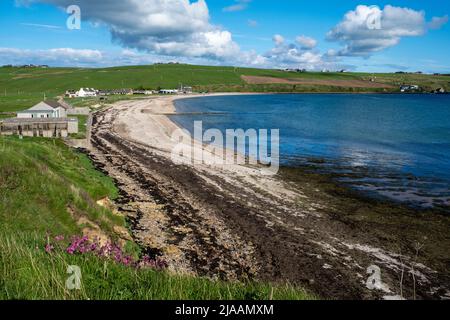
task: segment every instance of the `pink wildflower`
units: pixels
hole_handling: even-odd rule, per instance
[[[45,250],[47,253],[51,253],[54,249],[54,246],[52,244],[48,243],[47,245],[46,243]]]

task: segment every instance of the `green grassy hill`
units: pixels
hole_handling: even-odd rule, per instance
[[[298,73],[275,70],[226,67],[200,66],[176,64],[161,64],[163,65],[133,66],[94,69],[72,68],[14,68],[6,67],[0,68],[0,112],[7,112],[16,111],[27,107],[43,99],[45,93],[47,98],[63,94],[67,89],[77,89],[81,87],[93,87],[97,89],[137,88],[142,87],[151,89],[164,88],[176,88],[181,84],[193,86],[197,91],[224,92],[236,91],[265,92],[352,92],[383,91],[366,88],[339,87],[327,85],[258,84],[247,84],[240,76],[255,76],[285,79],[322,80],[360,80],[367,81],[376,76],[377,82],[398,86],[405,83],[410,84],[418,84],[427,89],[443,87],[450,91],[450,77],[413,74],[379,74],[355,73],[320,73],[314,72]]]
[[[122,245],[124,253],[137,260],[141,255],[139,247],[127,237],[127,223],[124,217],[97,203],[98,199],[116,198],[118,193],[111,179],[96,171],[85,155],[74,151],[58,140],[31,138],[0,137],[0,299],[186,299],[286,299],[310,299],[314,297],[302,290],[287,286],[276,286],[272,291],[272,285],[257,283],[235,283],[215,282],[207,279],[174,275],[162,270],[135,268],[91,252],[71,254],[66,251],[68,242],[56,242],[55,237],[63,237],[67,240],[88,231]],[[70,290],[66,289],[67,269],[69,265],[80,266],[82,274],[82,290]],[[49,243],[55,248],[48,248]]]

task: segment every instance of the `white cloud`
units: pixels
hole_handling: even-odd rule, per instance
[[[263,67],[268,67],[271,65],[268,59],[265,57],[257,53],[256,51],[252,50],[253,51],[249,51],[243,52],[236,62],[237,62],[238,65],[246,66]]]
[[[146,51],[150,53],[170,56],[175,55],[190,57],[206,57],[211,59],[226,60],[240,54],[239,46],[233,41],[231,33],[210,23],[209,11],[205,0],[200,0],[193,2],[186,0],[132,0],[102,1],[80,0],[76,1],[70,0],[18,0],[23,3],[38,2],[48,3],[64,8],[75,3],[80,6],[82,19],[109,27],[113,41],[125,47]]]
[[[302,35],[296,38],[297,43],[299,43],[300,44],[302,49],[312,49],[316,47],[317,45],[317,40],[313,39],[313,38]]]
[[[197,48],[190,47],[192,57],[184,55],[160,56],[162,55],[140,52],[134,49],[124,49],[118,52],[104,51],[85,49],[61,48],[42,50],[34,50],[11,48],[0,48],[0,60],[4,64],[47,64],[51,66],[101,67],[124,65],[135,65],[152,64],[156,62],[163,62],[176,61],[182,63],[213,64],[231,64],[244,66],[265,67],[280,67],[305,68],[311,70],[319,70],[325,68],[334,68],[334,61],[329,61],[316,50],[304,50],[294,44],[288,44],[281,35],[274,37],[275,47],[263,56],[254,51],[240,51],[238,55],[226,61],[222,61],[216,60],[217,62],[200,57],[195,57],[195,51]],[[206,36],[212,47],[224,50],[230,50],[223,44],[227,44],[229,35],[220,35],[212,33]],[[169,47],[165,49],[172,51]]]
[[[85,66],[96,65],[103,60],[104,56],[99,50],[65,48],[59,48],[43,50],[32,50],[12,48],[0,48],[0,59],[3,64],[45,64],[59,66]]]
[[[443,26],[448,23],[449,19],[448,15],[446,15],[442,17],[433,17],[431,21],[428,24],[428,28],[434,30],[439,29]]]
[[[301,36],[297,37],[297,43],[287,43],[285,39],[282,35],[277,34],[273,36],[273,41],[275,45],[271,50],[264,55],[267,61],[273,66],[281,68],[296,68],[312,70],[320,70],[326,68],[332,69],[337,67],[334,60],[322,55],[319,51],[314,49],[317,43],[315,39],[305,36]]]
[[[372,6],[358,5],[356,9],[347,13],[342,21],[327,34],[327,40],[336,41],[341,43],[345,46],[334,54],[345,56],[369,56],[374,53],[396,45],[400,42],[403,37],[412,37],[424,35],[427,30],[427,26],[424,11],[416,11],[412,9],[391,6],[387,4],[382,10],[377,6]],[[434,25],[439,27],[445,22],[440,18],[433,18]]]
[[[224,12],[232,12],[241,11],[247,9],[248,5],[252,0],[235,0],[236,4],[225,7],[223,9]]]
[[[247,20],[248,26],[253,27],[253,28],[258,26],[259,24],[256,20],[250,19]]]
[[[176,62],[189,64],[210,65],[217,65],[228,64],[221,61],[198,57],[163,56],[159,55],[140,52],[134,49],[125,49],[118,51],[102,51],[87,49],[59,48],[40,50],[36,50],[13,48],[4,48],[0,47],[0,61],[4,64],[20,65],[25,64],[43,64],[58,67],[106,67],[128,65],[147,65],[159,62]],[[254,51],[246,51],[235,57],[232,62],[236,65],[262,67],[270,66],[268,60]]]
[[[285,40],[284,37],[278,34],[277,34],[273,36],[273,40],[277,46],[279,46],[283,44]]]

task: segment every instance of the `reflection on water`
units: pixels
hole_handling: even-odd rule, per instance
[[[282,164],[287,165],[314,165],[318,171],[335,173],[342,182],[371,195],[384,197],[425,207],[450,205],[450,95],[340,95],[320,94],[318,95],[264,95],[211,97],[180,100],[176,102],[177,111],[185,113],[171,118],[192,132],[195,120],[202,120],[204,129],[217,128],[223,131],[227,129],[280,129],[281,150]]]

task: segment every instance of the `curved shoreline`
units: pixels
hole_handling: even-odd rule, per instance
[[[174,97],[160,97],[146,100],[120,102],[96,115],[93,128],[93,160],[117,181],[122,194],[133,201],[124,200],[123,209],[135,222],[134,237],[142,246],[160,254],[171,263],[174,271],[192,273],[231,280],[257,279],[274,282],[288,282],[308,288],[323,297],[359,299],[399,294],[398,273],[402,265],[405,270],[416,274],[417,296],[423,298],[442,298],[450,294],[450,277],[445,261],[434,250],[443,249],[450,243],[441,229],[450,226],[448,219],[440,221],[426,216],[418,218],[410,211],[389,205],[384,206],[326,192],[322,178],[288,170],[277,177],[262,177],[252,168],[241,166],[228,167],[175,165],[169,155],[174,142],[170,138],[170,133],[179,128],[166,116],[174,111]],[[383,270],[383,281],[389,289],[369,290],[365,285],[366,269],[375,263]],[[402,226],[407,222],[418,236],[429,234],[428,246],[416,261],[413,244],[414,234],[406,233]],[[405,276],[404,293],[411,296],[412,280]]]

